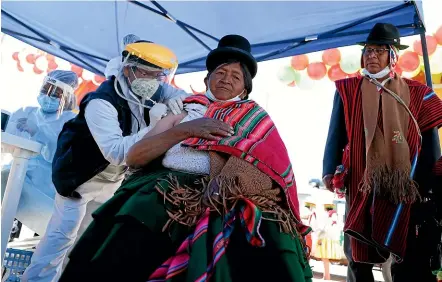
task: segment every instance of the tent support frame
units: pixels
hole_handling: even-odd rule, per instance
[[[420,33],[422,50],[423,54],[424,68],[426,83],[428,87],[432,88],[432,80],[430,67],[428,50],[427,48],[427,44],[425,35],[425,31]]]
[[[361,34],[368,31],[350,32],[343,32],[361,23],[375,19],[383,16],[389,13],[399,10],[403,9],[411,5],[414,5],[417,11],[414,1],[410,2],[406,2],[401,4],[396,7],[390,9],[364,18],[335,29],[326,33],[321,34],[317,35],[318,39],[330,38],[334,38],[344,36]],[[287,43],[288,45],[280,49],[267,54],[262,55],[256,58],[259,60],[265,60],[274,56],[282,53],[302,45],[309,44],[307,43],[311,42],[315,40],[306,40],[306,38],[297,38],[278,42],[269,42],[261,44],[255,44],[251,46],[253,47],[264,46],[268,45],[275,44]],[[412,28],[417,26],[422,28],[421,32],[425,32],[425,29],[422,24],[418,23],[417,25],[416,23],[412,25],[406,25],[398,26],[398,28]],[[180,64],[181,67],[186,67],[202,59],[203,58],[198,58]]]
[[[173,22],[196,41],[206,49],[211,52],[211,48],[206,44],[199,38],[189,29],[191,29],[209,38],[214,40],[219,41],[218,39],[198,29],[177,19],[176,19],[170,14],[168,12],[165,8],[160,5],[157,1],[153,0],[150,1],[153,5],[159,9],[161,11],[158,11],[138,1],[134,0],[128,0],[130,4],[131,3],[134,4],[147,10],[163,17]]]
[[[53,46],[53,44],[51,44],[51,40],[20,20],[8,13],[2,9],[1,12],[4,15],[10,18],[22,26],[38,36],[42,38],[41,39],[21,34],[10,30],[2,29],[3,32],[10,35],[14,34],[19,37],[22,37],[38,41]],[[80,51],[67,47],[59,45],[59,49],[63,51],[67,54],[82,62],[82,63],[91,68],[94,72],[98,74],[102,74],[102,73],[83,59],[78,56],[74,54],[76,52],[83,55],[88,56],[92,58],[108,61],[108,60]]]

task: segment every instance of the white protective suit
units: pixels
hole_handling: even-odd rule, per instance
[[[122,182],[126,169],[125,163],[127,153],[131,146],[140,140],[150,129],[144,120],[144,107],[140,105],[140,99],[133,100],[135,98],[122,74],[122,62],[120,57],[110,61],[106,70],[106,77],[115,76],[121,88],[121,97],[129,101],[128,105],[132,113],[132,134],[128,136],[122,136],[122,131],[119,124],[117,111],[113,105],[107,101],[100,99],[95,99],[89,102],[85,108],[84,117],[95,142],[106,160],[110,163],[106,169],[78,187],[75,191],[80,195],[81,199],[66,198],[57,193],[55,197],[55,207],[45,235],[40,242],[35,251],[30,264],[23,275],[22,281],[54,282],[58,281],[63,267],[67,262],[67,257],[76,240],[81,236],[92,220],[91,214],[103,203],[111,198]],[[170,103],[171,100],[180,101],[188,94],[167,84],[163,84],[159,97],[154,98],[156,102],[149,114],[151,123],[161,118],[166,113],[167,108],[163,103]]]
[[[64,111],[59,115],[56,113],[44,113],[40,108],[34,107],[29,107],[20,109],[11,115],[6,132],[38,142],[42,145],[41,154],[31,158],[29,161],[23,188],[17,212],[16,218],[33,231],[39,234],[43,234],[52,213],[55,196],[55,188],[52,182],[52,160],[56,149],[58,136],[65,122],[75,117],[76,114],[71,111]],[[33,137],[27,131],[21,131],[16,128],[17,123],[20,118],[26,118],[28,124],[32,124],[37,130]],[[10,169],[10,165],[7,165],[2,168],[2,198],[5,188],[7,179]]]

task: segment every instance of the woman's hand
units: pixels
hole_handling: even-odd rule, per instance
[[[229,125],[219,120],[210,118],[201,118],[190,121],[182,123],[176,126],[181,130],[187,133],[189,137],[196,137],[214,141],[220,140],[222,137],[233,136],[234,132],[233,128]]]

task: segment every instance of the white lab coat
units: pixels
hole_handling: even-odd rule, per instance
[[[107,101],[100,99],[94,99],[87,104],[85,111],[85,119],[93,137],[104,157],[110,164],[105,170],[77,188],[76,191],[81,195],[82,199],[73,199],[56,195],[54,210],[47,229],[36,250],[28,267],[22,277],[23,282],[57,282],[60,276],[65,258],[77,239],[82,235],[92,220],[91,213],[104,202],[111,198],[122,182],[127,153],[131,146],[140,140],[149,130],[143,118],[144,110],[139,106],[129,103],[132,114],[132,135],[123,137],[119,123],[117,110]],[[164,102],[171,98],[181,95],[186,92],[165,84],[158,102]],[[127,85],[123,91],[127,96]]]

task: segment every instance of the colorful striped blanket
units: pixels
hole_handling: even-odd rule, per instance
[[[233,136],[224,138],[218,141],[209,141],[204,139],[192,138],[184,141],[182,145],[193,147],[199,150],[217,151],[241,158],[257,167],[261,171],[271,178],[284,189],[289,206],[298,223],[297,227],[299,232],[304,235],[310,231],[309,227],[305,226],[300,219],[299,206],[295,179],[288,153],[286,148],[278,132],[274,123],[266,111],[255,102],[250,100],[233,102],[211,102],[205,95],[192,95],[185,100],[184,103],[195,103],[204,105],[208,107],[204,117],[218,119],[232,126],[235,132]]]
[[[217,234],[213,240],[212,251],[213,255],[206,264],[207,268],[201,271],[200,275],[191,280],[197,282],[208,281],[213,273],[215,266],[221,259],[225,259],[224,256],[229,240],[229,238],[233,231],[235,225],[234,223],[237,218],[240,220],[242,229],[244,230],[247,240],[252,246],[259,247],[265,247],[265,241],[258,232],[262,217],[262,212],[250,201],[243,198],[225,217],[223,223],[223,229]],[[163,263],[149,278],[148,282],[155,282],[166,281],[187,270],[191,256],[191,253],[197,250],[199,244],[207,244],[208,238],[201,237],[207,237],[210,229],[209,224],[210,209],[208,208],[198,222],[193,233],[188,236],[178,249],[176,254]]]

